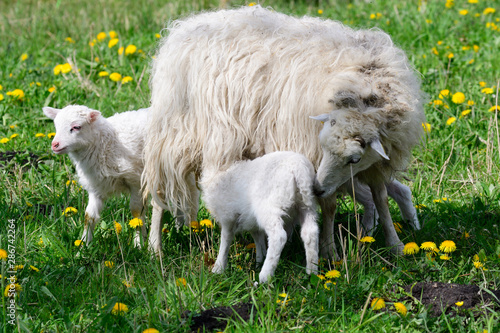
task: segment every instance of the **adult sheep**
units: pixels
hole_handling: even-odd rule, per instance
[[[336,174],[335,182],[329,182],[324,194],[330,194],[356,172],[370,186],[384,229],[387,244],[399,253],[404,248],[395,231],[389,214],[385,182],[389,182],[395,171],[404,170],[410,157],[412,148],[419,142],[425,117],[420,83],[402,50],[396,47],[386,33],[376,30],[353,30],[337,22],[310,17],[296,18],[257,6],[203,13],[175,21],[169,27],[169,36],[163,39],[153,64],[151,80],[151,118],[145,151],[145,169],[143,180],[156,201],[170,208],[178,208],[193,217],[198,198],[191,177],[208,167],[225,170],[235,161],[254,158],[275,151],[294,151],[304,154],[318,168],[323,155],[318,136],[322,126],[308,117],[341,111],[345,112],[343,127],[335,136],[342,134],[333,150],[324,153],[337,156],[336,163],[327,169]],[[325,197],[320,202],[323,218],[322,244],[333,244],[333,217],[335,210],[335,199]],[[356,145],[361,148],[355,158],[343,155],[347,148]],[[359,124],[369,123],[369,137]],[[374,114],[380,115],[371,123]]]

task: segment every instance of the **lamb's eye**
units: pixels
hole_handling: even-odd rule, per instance
[[[76,130],[77,131],[81,129],[81,126],[74,126],[70,129],[70,133],[71,133]]]

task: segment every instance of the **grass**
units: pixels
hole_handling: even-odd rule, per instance
[[[304,330],[314,332],[430,331],[434,332],[494,332],[500,329],[499,314],[491,309],[463,310],[464,316],[430,316],[429,311],[416,300],[404,300],[408,313],[405,317],[397,313],[391,304],[406,297],[402,287],[419,281],[437,281],[478,285],[498,291],[500,282],[500,188],[499,184],[500,146],[497,105],[500,67],[498,59],[500,12],[489,13],[486,9],[494,5],[484,0],[476,4],[461,0],[453,2],[435,1],[405,3],[393,1],[275,1],[262,4],[292,15],[310,15],[336,19],[356,28],[378,27],[388,32],[408,56],[421,76],[430,103],[426,107],[427,121],[431,126],[421,147],[417,148],[407,174],[424,229],[414,232],[401,221],[396,205],[391,206],[392,217],[404,227],[400,236],[404,243],[453,240],[457,247],[450,260],[426,259],[425,253],[395,258],[384,247],[383,234],[379,229],[371,246],[358,243],[346,230],[355,230],[354,205],[349,198],[341,200],[337,217],[343,227],[339,242],[344,261],[335,267],[342,275],[329,284],[315,276],[307,277],[302,266],[304,259],[299,238],[295,235],[284,251],[275,276],[269,285],[252,286],[260,270],[255,265],[255,250],[245,247],[252,242],[249,235],[240,235],[230,251],[230,268],[222,275],[211,274],[208,266],[217,253],[219,232],[217,227],[194,233],[187,228],[176,230],[172,216],[165,214],[162,262],[152,259],[147,251],[133,248],[127,197],[119,197],[108,201],[91,247],[77,247],[73,244],[82,234],[86,194],[78,185],[66,181],[75,179],[74,170],[67,156],[56,156],[51,153],[48,134],[54,130],[52,122],[43,116],[41,108],[46,105],[57,107],[79,103],[100,110],[106,115],[147,106],[149,100],[148,71],[160,34],[168,21],[201,10],[218,8],[222,3],[212,0],[195,2],[146,0],[128,2],[91,0],[84,7],[77,2],[21,0],[0,3],[0,95],[0,137],[9,140],[0,144],[0,151],[20,151],[15,159],[0,169],[0,248],[7,250],[10,240],[15,247],[16,265],[24,265],[15,274],[22,289],[15,298],[17,309],[15,326],[10,325],[7,309],[10,299],[2,296],[0,326],[3,331],[50,332],[141,332],[150,327],[163,331],[188,331],[191,316],[211,307],[251,302],[256,306],[255,315],[248,323],[230,319],[226,332],[263,332]],[[109,33],[103,41],[96,41],[98,32],[117,31],[118,45],[108,48]],[[132,82],[120,83],[98,74],[105,71],[132,77]],[[375,312],[369,303],[373,297],[384,298],[387,307]],[[72,65],[73,71],[55,76],[54,67],[67,63]],[[118,49],[132,44],[138,47],[136,53],[118,55]],[[38,155],[41,161],[36,167],[26,163],[28,152]],[[119,316],[112,313],[117,302],[126,304],[128,311]],[[464,93],[465,102],[455,104],[451,98],[458,92]],[[475,268],[472,257],[476,254],[487,270]],[[21,88],[25,96],[19,100],[7,93]],[[70,217],[62,214],[66,207],[75,207],[78,212]],[[2,261],[2,276],[7,277],[8,261]],[[198,220],[211,217],[202,207]],[[114,220],[122,225],[121,234],[115,233]],[[246,5],[237,1],[227,1],[226,6]],[[332,268],[326,263],[322,263],[323,274]],[[9,282],[2,278],[2,293]],[[15,231],[15,240],[9,237],[9,230]],[[467,9],[466,16],[458,12]]]

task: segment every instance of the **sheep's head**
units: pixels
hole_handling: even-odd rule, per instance
[[[352,109],[348,110],[336,110],[329,113],[312,118],[323,122],[324,126],[319,135],[320,142],[323,152],[323,156],[317,172],[316,180],[314,186],[315,194],[321,197],[326,197],[334,193],[340,185],[344,183],[353,175],[368,168],[375,163],[383,159],[389,160],[380,141],[379,127],[369,113],[362,113]]]
[[[48,118],[53,119],[56,130],[56,134],[52,142],[52,149],[55,154],[61,154],[75,152],[89,146],[89,143],[95,142],[95,134],[92,128],[93,123],[101,117],[101,112],[90,109],[85,106],[75,105],[71,105],[62,109],[58,109],[44,106],[43,111]]]

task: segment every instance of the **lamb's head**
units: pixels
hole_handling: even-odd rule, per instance
[[[314,186],[315,194],[321,197],[326,197],[334,193],[340,185],[344,183],[353,175],[368,168],[375,163],[383,159],[389,159],[385,152],[380,140],[379,127],[373,117],[368,113],[362,113],[352,109],[346,110],[335,110],[330,113],[310,118],[324,122],[324,126],[319,135],[320,142],[323,152],[323,156],[317,172],[316,180]]]
[[[56,130],[56,134],[52,142],[52,149],[55,154],[60,154],[76,152],[87,147],[95,141],[95,132],[93,129],[94,124],[101,118],[101,112],[87,108],[86,106],[75,105],[71,105],[62,109],[58,109],[49,107],[44,107],[42,112],[49,118],[54,120]]]

